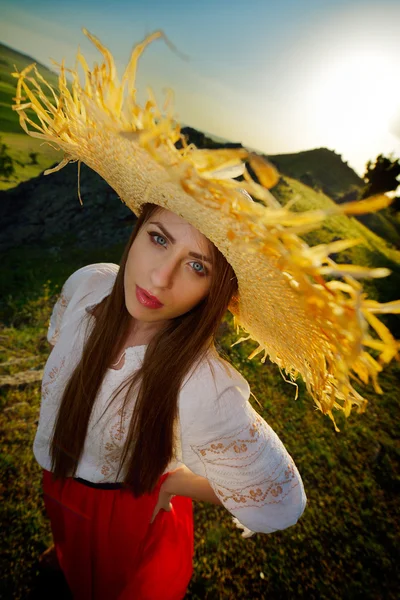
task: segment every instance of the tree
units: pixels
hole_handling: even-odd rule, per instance
[[[38,153],[36,152],[31,152],[29,153],[29,157],[31,160],[30,165],[36,165],[38,164],[38,160],[37,159]]]
[[[366,166],[366,171],[363,177],[366,184],[362,192],[361,198],[365,198],[369,196],[381,193],[385,193],[391,191],[395,191],[400,184],[399,180],[397,179],[400,174],[400,159],[393,159],[390,157],[386,157],[380,154],[373,165],[370,160]]]
[[[15,171],[14,163],[12,157],[8,155],[7,150],[9,149],[7,145],[2,143],[1,138],[0,139],[0,176],[5,177],[7,180]]]

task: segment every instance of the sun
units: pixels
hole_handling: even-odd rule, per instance
[[[317,137],[324,139],[325,143],[337,148],[347,147],[347,151],[359,152],[361,148],[385,147],[385,141],[392,135],[393,121],[399,109],[400,87],[400,78],[396,76],[399,66],[390,54],[370,48],[347,49],[342,53],[337,49],[334,59],[325,56],[314,71],[312,80],[307,82],[306,100],[307,104],[306,113],[310,133]]]
[[[393,59],[381,54],[360,51],[350,56],[344,56],[338,59],[334,63],[326,65],[326,69],[316,85],[313,106],[315,110],[315,124],[323,125],[325,130],[331,130],[341,135],[363,135],[367,129],[369,134],[375,135],[388,128],[397,108],[400,89],[400,82],[394,80],[397,67]]]

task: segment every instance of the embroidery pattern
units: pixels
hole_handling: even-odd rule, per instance
[[[106,451],[104,458],[104,463],[101,468],[101,473],[106,478],[115,471],[115,466],[119,463],[123,447],[123,444],[120,443],[126,433],[126,427],[127,415],[121,407],[117,412],[117,414],[120,418],[120,420],[112,425],[109,432],[109,438],[111,441],[106,443],[104,447]]]
[[[240,508],[242,505],[248,507],[253,506],[261,506],[267,504],[279,504],[298,484],[298,480],[292,485],[289,484],[295,479],[294,464],[290,462],[285,465],[283,470],[280,474],[277,481],[272,481],[269,479],[262,480],[256,484],[240,490],[233,490],[220,486],[215,487],[215,492],[220,498],[224,505],[230,508]]]
[[[54,366],[49,372],[46,376],[46,380],[43,378],[42,389],[42,398],[46,400],[50,393],[50,386],[55,383],[60,373],[64,366],[65,362],[65,357],[63,357],[61,362],[59,366]]]
[[[54,320],[54,331],[49,340],[51,344],[55,345],[58,339],[59,334],[61,326],[63,316],[66,308],[68,304],[68,301],[62,290],[59,298],[56,303],[53,312],[50,322],[49,330],[52,326]]]
[[[248,425],[240,428],[231,435],[222,437],[202,445],[191,445],[192,449],[200,459],[206,472],[206,476],[214,490],[228,510],[236,510],[243,507],[255,507],[267,504],[279,504],[299,483],[295,470],[295,466],[293,461],[276,434],[254,410],[253,421]]]
[[[257,446],[259,443],[260,432],[262,425],[262,421],[260,417],[257,418],[249,427],[244,427],[230,437],[226,438],[226,442],[211,443],[205,447],[200,448],[199,451],[202,457],[209,461],[213,460],[213,457],[218,457],[218,462],[222,460],[231,461],[232,459],[232,453],[229,451],[233,450],[237,455],[245,453],[247,458],[251,458],[254,454],[258,453],[258,449],[254,447],[254,452],[250,452],[251,446]],[[242,433],[241,437],[236,437]]]

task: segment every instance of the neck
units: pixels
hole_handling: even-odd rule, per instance
[[[138,341],[142,344],[148,344],[154,336],[157,333],[164,327],[166,323],[165,321],[153,323],[147,323],[142,321],[136,320],[132,318],[129,328],[129,332],[127,336],[127,339]]]

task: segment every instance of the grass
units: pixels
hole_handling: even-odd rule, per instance
[[[37,139],[29,136],[24,133],[0,133],[1,140],[8,146],[7,152],[14,162],[15,173],[8,178],[0,178],[0,190],[6,190],[14,187],[21,182],[30,180],[60,161],[62,157],[62,152],[55,150],[52,146]],[[34,165],[28,155],[33,152],[37,153],[37,163]]]
[[[232,331],[231,317],[227,314],[225,331],[221,337],[221,351],[247,379],[262,408],[252,399],[253,405],[277,433],[294,459],[303,479],[308,500],[305,513],[294,527],[268,535],[259,534],[245,541],[232,523],[230,514],[221,507],[200,503],[195,504],[195,545],[194,574],[187,595],[187,599],[244,598],[279,598],[340,599],[344,598],[383,599],[396,598],[399,582],[397,571],[400,514],[398,499],[400,484],[400,431],[398,415],[400,366],[395,361],[379,376],[384,393],[381,397],[367,389],[358,388],[369,400],[367,411],[361,415],[352,413],[347,421],[341,414],[336,418],[342,433],[336,434],[329,419],[315,409],[300,380],[298,401],[294,401],[294,388],[283,381],[276,365],[246,360],[254,344],[246,343],[231,347],[236,338]],[[17,388],[0,387],[0,426],[1,430],[0,475],[2,498],[0,509],[3,526],[2,553],[3,597],[19,599],[30,597],[39,579],[38,556],[51,542],[51,533],[41,494],[41,470],[31,452],[40,409],[40,383]],[[2,265],[0,284],[4,292],[1,306],[3,327],[0,333],[0,356],[2,375],[12,375],[20,370],[43,368],[48,356],[46,330],[52,307],[63,282],[71,272],[84,264],[103,261],[118,263],[123,250],[122,246],[82,253],[75,251],[72,238],[58,241],[59,252],[52,255],[49,247],[17,248],[0,257]],[[27,359],[22,365],[11,361],[21,358]],[[52,597],[62,597],[60,586]],[[391,251],[382,245],[381,253]]]
[[[375,233],[354,217],[340,216],[332,216],[324,222],[324,227],[304,236],[305,240],[311,245],[315,243],[328,243],[333,240],[344,237],[363,237],[362,243],[347,251],[346,257],[351,262],[360,260],[360,264],[371,264],[372,259],[376,264],[388,260],[400,266],[400,252],[389,242]],[[296,196],[296,201],[292,208],[295,211],[302,211],[329,208],[335,205],[332,199],[322,192],[313,189],[292,178],[285,177],[282,183],[274,189],[274,193],[283,205]],[[370,215],[379,216],[382,211]]]

